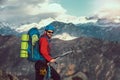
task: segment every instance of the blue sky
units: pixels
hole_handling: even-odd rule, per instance
[[[59,0],[59,2],[62,6],[63,7],[66,9],[68,14],[76,16],[92,16],[99,13],[103,14],[103,10],[105,13],[107,12],[111,14],[111,12],[116,15],[117,14],[119,14],[120,8],[120,0]],[[115,13],[113,13],[114,10]],[[116,16],[120,16],[120,15],[118,15]]]
[[[39,22],[44,19],[50,18],[59,19],[57,18],[65,20],[66,18],[69,19],[73,19],[71,18],[78,19],[75,17],[82,17],[84,16],[89,17],[93,16],[92,17],[96,16],[100,18],[106,18],[113,19],[117,17],[118,18],[120,18],[120,0],[0,0],[0,22],[7,22],[11,24],[15,24],[20,25],[22,24]]]
[[[93,9],[94,5],[94,1],[96,0],[61,0],[60,3],[67,11],[68,14],[76,16],[90,16],[91,15],[94,8]]]

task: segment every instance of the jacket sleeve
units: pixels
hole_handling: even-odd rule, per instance
[[[49,44],[46,38],[42,37],[44,38],[40,38],[39,43],[40,43],[39,47],[40,45],[39,49],[40,47],[40,52],[47,61],[49,62],[52,58],[50,55],[50,53],[48,49],[48,46]]]

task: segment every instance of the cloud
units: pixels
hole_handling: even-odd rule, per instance
[[[17,22],[15,23],[25,23],[23,22],[27,21],[25,22],[30,21],[32,22],[35,21],[39,19],[39,22],[41,18],[54,17],[55,19],[55,17],[66,13],[66,11],[61,5],[56,3],[52,0],[0,0],[1,3],[2,1],[2,4],[0,6],[0,15],[1,13],[0,18],[1,16],[0,21],[14,22],[13,23]],[[34,17],[36,18],[33,18]]]
[[[100,11],[99,10],[98,16],[99,14],[99,17],[103,18],[101,17],[105,18],[103,17],[108,18],[113,18],[119,16],[120,16],[120,9],[104,9]]]
[[[7,0],[0,0],[0,5],[1,5]]]
[[[50,4],[46,3],[42,4],[34,5],[29,5],[23,10],[26,11],[26,14],[33,15],[44,14],[48,13],[59,14],[63,14],[67,11],[61,7],[61,5],[54,3]]]
[[[96,10],[95,15],[99,16],[97,17],[100,18],[105,18],[112,21],[116,21],[117,18],[117,22],[120,22],[119,20],[120,14],[120,0],[99,0],[101,1],[95,0],[97,1],[99,1],[94,4],[97,6],[97,12]]]

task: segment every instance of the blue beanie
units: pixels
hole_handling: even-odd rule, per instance
[[[54,26],[50,25],[47,25],[45,28],[46,32],[47,30],[51,30],[54,31],[55,30]]]

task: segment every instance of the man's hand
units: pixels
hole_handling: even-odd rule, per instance
[[[51,58],[50,63],[55,63],[56,61],[56,59],[52,59]]]

